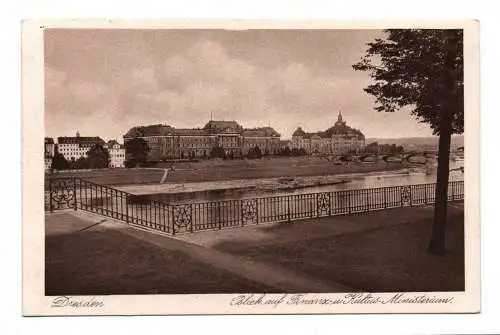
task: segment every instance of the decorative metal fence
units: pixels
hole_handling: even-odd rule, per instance
[[[93,183],[74,176],[74,178],[48,179],[45,192],[45,210],[50,211],[67,208],[84,210],[123,221],[127,223],[151,228],[172,234],[243,226],[253,224],[289,221],[330,216],[351,214],[392,208],[417,206],[435,203],[435,184],[425,184],[409,185],[303,194],[296,194],[246,199],[213,201],[175,204],[169,204],[153,200],[146,196],[135,195],[106,186]],[[449,183],[448,201],[464,200],[464,181],[454,181]]]

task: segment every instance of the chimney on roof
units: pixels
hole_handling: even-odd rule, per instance
[[[80,134],[77,130],[76,135],[76,137],[80,137]]]

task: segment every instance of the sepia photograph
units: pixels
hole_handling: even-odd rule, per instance
[[[463,25],[342,27],[334,28],[256,26],[248,29],[219,26],[193,27],[98,27],[39,27],[43,49],[43,96],[41,133],[23,133],[43,148],[43,212],[41,222],[40,267],[36,279],[50,313],[64,313],[66,307],[89,307],[91,313],[106,306],[106,297],[121,298],[113,303],[126,305],[127,297],[140,296],[166,299],[199,296],[223,299],[199,313],[242,313],[244,307],[274,306],[275,313],[297,311],[328,313],[333,305],[341,314],[343,305],[390,307],[395,313],[402,304],[422,308],[433,305],[453,311],[457,293],[471,298],[470,312],[478,311],[477,289],[479,246],[477,209],[468,209],[477,205],[477,167],[470,160],[478,157],[475,123],[479,113],[473,80],[466,82],[466,69],[477,71],[477,64],[465,62],[467,48],[477,53],[477,42],[466,43],[477,27],[469,22]],[[42,171],[41,160],[31,163]],[[473,89],[469,99],[465,88]]]

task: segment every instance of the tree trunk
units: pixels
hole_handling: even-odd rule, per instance
[[[431,240],[428,251],[433,254],[442,254],[446,252],[446,241],[445,237],[447,218],[448,185],[449,173],[449,166],[450,146],[452,130],[452,117],[454,110],[457,106],[456,95],[456,79],[448,71],[454,68],[454,61],[457,54],[456,43],[454,40],[454,35],[452,31],[444,30],[443,35],[444,39],[445,55],[442,76],[442,85],[440,95],[442,106],[440,113],[438,163],[437,172],[436,193],[434,211],[434,221],[432,231]]]
[[[442,254],[446,252],[445,234],[447,219],[447,204],[448,190],[449,168],[449,160],[451,136],[451,113],[449,112],[443,112],[441,119],[441,124],[439,142],[438,160],[435,204],[434,209],[434,223],[433,223],[431,240],[428,251],[434,254]]]

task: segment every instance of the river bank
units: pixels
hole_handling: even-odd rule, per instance
[[[263,193],[271,193],[291,191],[319,187],[338,185],[351,182],[356,177],[376,176],[385,173],[384,171],[374,171],[370,172],[358,172],[342,174],[315,176],[293,177],[261,178],[255,179],[244,179],[217,181],[209,181],[185,183],[169,183],[149,185],[140,185],[136,184],[115,186],[117,189],[137,195],[166,194],[174,194],[191,193],[211,191],[248,190],[252,190]],[[401,169],[394,171],[390,171],[391,175],[406,175],[410,173],[408,169]]]
[[[243,164],[239,165],[201,166],[197,168],[185,169],[177,169],[170,171],[166,180],[169,183],[215,182],[270,178],[276,178],[287,177],[291,178],[321,176],[340,175],[354,173],[365,173],[387,171],[395,171],[403,169],[422,167],[422,165],[411,163],[381,162],[373,163],[350,162],[339,165],[323,160],[301,161],[285,161],[275,162],[269,159],[267,162],[263,162],[259,165],[253,165]]]
[[[233,180],[255,179],[288,177],[292,178],[316,176],[341,175],[351,173],[365,173],[385,171],[394,171],[407,168],[421,168],[422,164],[389,162],[366,163],[356,162],[344,163],[340,165],[319,158],[288,157],[284,158],[268,158],[260,160],[236,160],[232,161],[210,160],[199,162],[177,164],[166,168],[133,168],[129,169],[123,168],[77,171],[60,171],[51,175],[46,174],[45,179],[65,177],[78,177],[102,185],[159,184],[164,176],[166,170],[168,169],[168,174],[165,180],[166,183],[172,183],[221,182]]]

